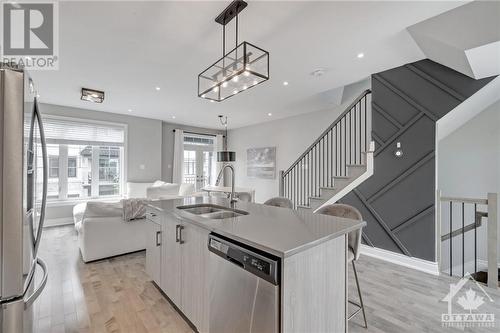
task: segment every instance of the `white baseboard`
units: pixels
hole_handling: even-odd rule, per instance
[[[74,223],[73,218],[74,217],[63,217],[65,218],[60,218],[46,219],[44,223],[44,227],[60,226],[65,225],[72,224]]]
[[[361,244],[361,254],[365,255],[410,268],[427,273],[434,275],[439,275],[438,263],[425,260],[417,258],[407,256],[382,249]]]

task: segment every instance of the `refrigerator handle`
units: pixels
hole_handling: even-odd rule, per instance
[[[41,283],[29,297],[25,298],[24,303],[24,309],[28,309],[39,296],[45,287],[47,280],[48,276],[48,272],[46,264],[41,258],[36,258],[36,262],[43,270],[43,277]],[[32,278],[33,280],[34,275],[33,273]]]
[[[33,258],[37,258],[37,254],[41,239],[45,216],[46,208],[47,197],[48,183],[48,164],[47,149],[44,131],[42,118],[38,108],[38,102],[36,96],[34,99],[34,116],[36,116],[39,130],[42,151],[43,169],[43,176],[42,199],[40,211],[40,220],[33,246]]]

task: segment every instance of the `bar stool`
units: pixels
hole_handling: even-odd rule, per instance
[[[357,273],[355,261],[359,259],[360,254],[359,249],[361,242],[362,228],[359,229],[348,234],[348,262],[352,263],[360,304],[350,300],[348,301],[359,308],[347,318],[350,320],[362,310],[365,326],[367,328],[367,323],[365,311],[362,297]],[[321,214],[358,220],[362,220],[362,215],[356,208],[345,204],[333,204],[322,207],[316,213]]]
[[[272,198],[267,200],[264,204],[265,205],[271,206],[278,207],[293,209],[293,205],[292,201],[287,198],[281,197],[274,197]]]

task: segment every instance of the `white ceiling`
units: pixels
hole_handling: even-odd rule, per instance
[[[32,73],[41,95],[41,102],[138,116],[203,127],[219,128],[217,114],[228,114],[231,128],[239,127],[284,117],[331,108],[337,99],[337,88],[362,79],[373,73],[424,58],[423,54],[407,32],[406,27],[466,3],[454,1],[432,2],[425,1],[379,2],[284,2],[250,1],[248,7],[240,15],[240,41],[246,40],[270,52],[270,80],[254,88],[220,103],[211,103],[197,97],[197,75],[221,56],[221,27],[213,19],[227,6],[228,1],[178,2],[165,1],[147,2],[72,2],[59,3],[59,58],[59,71],[37,71]],[[100,105],[79,100],[81,86],[106,91],[106,101]],[[322,77],[313,77],[309,73],[318,68],[328,69]],[[230,24],[228,34],[229,44],[234,42],[233,28]],[[359,52],[365,53],[362,59],[356,58]],[[282,82],[286,80],[291,84],[285,87]]]

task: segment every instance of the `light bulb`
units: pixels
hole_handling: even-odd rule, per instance
[[[213,103],[214,101],[215,100],[211,100],[209,101]]]
[[[234,76],[232,79],[233,82],[238,82],[239,78],[238,76]]]
[[[222,87],[225,88],[228,86],[227,80],[226,82],[225,80],[222,84]]]
[[[242,89],[245,90],[248,88],[247,85],[244,85]]]
[[[237,94],[238,92],[239,91],[235,89],[233,92],[233,94]]]
[[[250,73],[247,69],[245,72],[244,70],[244,74],[243,72],[244,76],[248,76],[247,77],[251,74]]]
[[[257,82],[259,81],[255,80],[253,81],[253,85],[255,85],[259,83]]]
[[[201,97],[204,98],[207,96],[204,94],[202,94]]]
[[[218,92],[219,88],[220,87],[216,86],[213,88],[213,92]]]

